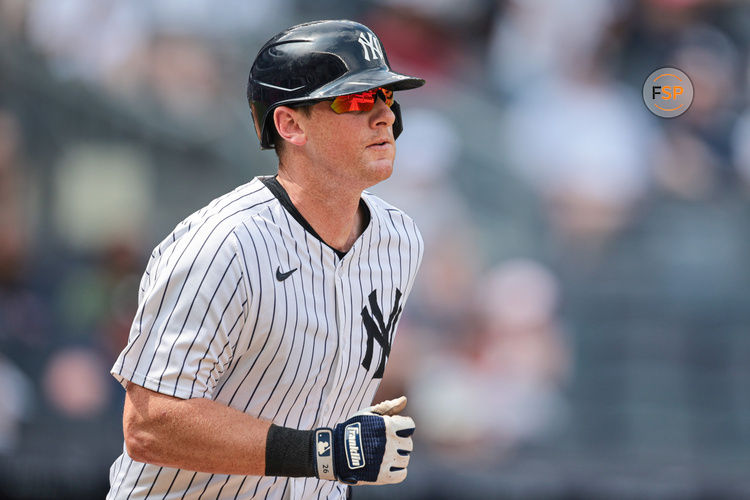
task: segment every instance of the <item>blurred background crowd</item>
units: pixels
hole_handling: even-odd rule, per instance
[[[348,18],[364,22],[379,34],[395,70],[427,78],[425,88],[397,95],[404,109],[405,131],[399,140],[395,176],[372,190],[413,216],[423,231],[427,249],[417,284],[406,308],[381,390],[383,398],[405,393],[419,428],[408,480],[400,486],[355,489],[358,499],[595,499],[750,498],[750,44],[750,3],[740,0],[291,0],[0,0],[0,498],[102,498],[107,489],[109,465],[120,452],[123,392],[107,372],[125,343],[136,304],[137,284],[151,250],[183,217],[253,176],[275,172],[275,154],[259,150],[245,98],[247,71],[260,45],[282,28],[311,19]],[[653,69],[675,66],[689,75],[696,91],[692,107],[678,119],[660,119],[647,112],[641,97],[642,84]]]

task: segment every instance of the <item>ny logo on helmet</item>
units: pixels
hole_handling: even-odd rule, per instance
[[[358,41],[362,45],[364,56],[366,61],[374,60],[383,58],[383,54],[382,49],[378,40],[372,32],[367,34],[361,32]]]

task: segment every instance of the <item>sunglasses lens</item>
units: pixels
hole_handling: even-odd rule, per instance
[[[394,101],[393,95],[393,91],[388,89],[382,88],[381,88],[377,90],[379,90],[382,97],[385,103],[388,107],[391,107]]]
[[[375,99],[375,91],[367,91],[362,93],[340,96],[336,97],[330,107],[337,113],[341,113],[359,111],[369,111],[373,107]]]
[[[393,103],[393,91],[388,89],[380,88],[374,89],[355,94],[352,94],[336,97],[330,107],[338,114],[357,111],[368,111],[372,109],[376,100],[378,95],[381,95],[386,105],[390,107]]]

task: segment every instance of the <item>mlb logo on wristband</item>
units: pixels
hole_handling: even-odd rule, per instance
[[[364,456],[362,452],[361,423],[357,422],[346,426],[344,435],[345,439],[345,446],[347,461],[350,469],[355,469],[362,468],[366,465]]]
[[[331,431],[319,431],[317,437],[316,447],[318,456],[322,457],[329,456],[331,452]]]

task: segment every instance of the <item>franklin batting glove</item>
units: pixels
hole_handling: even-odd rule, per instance
[[[349,419],[333,428],[317,428],[314,433],[315,460],[317,475],[320,479],[337,480],[347,484],[392,484],[402,482],[406,477],[408,464],[413,445],[411,437],[415,429],[413,418],[397,415],[407,404],[404,396],[397,399],[386,401],[359,411]]]

